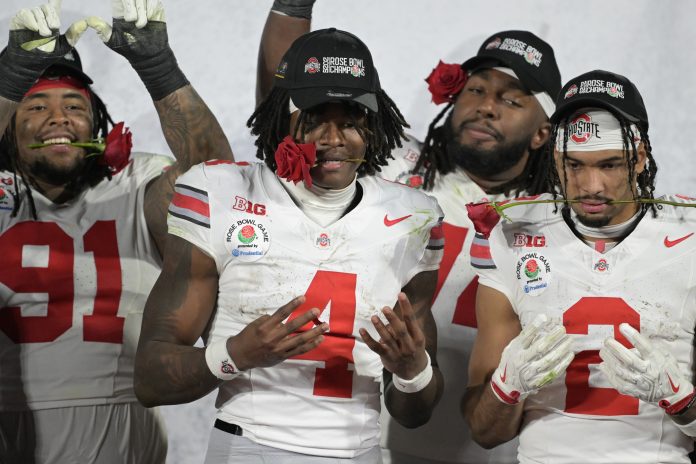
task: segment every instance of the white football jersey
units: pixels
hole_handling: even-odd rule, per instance
[[[136,401],[133,390],[133,363],[146,298],[159,272],[159,258],[146,226],[143,210],[145,185],[171,163],[171,158],[134,153],[130,164],[110,180],[105,179],[64,204],[53,203],[36,190],[32,189],[38,219],[34,221],[24,186],[20,186],[21,206],[16,217],[10,217],[15,202],[12,173],[0,173],[0,331],[0,410],[39,409]]]
[[[471,439],[469,429],[460,411],[460,404],[468,379],[468,362],[476,335],[475,298],[478,282],[476,271],[470,264],[469,253],[474,236],[473,224],[468,217],[465,204],[473,202],[501,200],[501,195],[488,195],[461,170],[443,175],[438,174],[432,191],[425,192],[435,197],[443,210],[445,219],[443,226],[445,244],[444,253],[439,271],[438,285],[432,309],[438,330],[438,346],[437,359],[444,378],[444,391],[441,400],[428,423],[416,429],[405,428],[392,419],[384,407],[381,419],[383,426],[382,446],[409,455],[446,462],[476,464],[490,463],[505,464],[516,462],[517,439],[488,451],[479,446]],[[412,173],[418,159],[420,147],[412,138],[401,148],[392,151],[393,160],[377,175],[416,188],[422,187],[423,175]]]
[[[619,323],[628,323],[650,338],[665,344],[674,356],[687,379],[693,376],[693,347],[696,316],[696,212],[692,208],[663,206],[656,220],[649,211],[629,236],[605,253],[601,253],[575,236],[553,204],[517,205],[504,211],[512,222],[502,221],[490,232],[489,245],[481,238],[472,254],[476,266],[480,266],[480,283],[505,293],[524,327],[540,313],[564,325],[573,338],[575,357],[564,375],[525,401],[525,414],[520,436],[519,458],[521,463],[689,463],[687,453],[693,449],[692,439],[681,433],[661,408],[618,393],[598,369],[600,348],[607,337],[614,337],[626,346],[631,346],[618,330]],[[667,196],[666,200],[688,203],[685,199]]]
[[[370,176],[357,180],[363,195],[359,203],[341,219],[323,228],[302,214],[273,172],[261,163],[208,162],[197,166],[178,179],[169,217],[169,231],[200,248],[215,260],[219,274],[218,306],[206,342],[234,335],[260,316],[272,313],[298,295],[306,295],[307,301],[294,315],[314,307],[322,309],[320,320],[331,326],[323,343],[312,351],[269,368],[254,368],[221,386],[217,401],[219,419],[242,426],[244,436],[264,445],[307,454],[340,457],[352,457],[378,444],[382,360],[363,343],[358,330],[365,327],[375,338],[379,338],[369,319],[385,306],[392,307],[401,289],[418,273],[438,268],[442,246],[440,224],[442,213],[435,200],[413,189]]]

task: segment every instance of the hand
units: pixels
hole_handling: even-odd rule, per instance
[[[86,19],[88,26],[96,30],[103,42],[114,51],[126,58],[140,77],[154,101],[160,100],[176,90],[188,84],[188,81],[180,69],[169,45],[164,10],[160,0],[112,0],[113,27],[101,18],[93,16]]]
[[[88,25],[94,29],[105,44],[132,63],[137,62],[160,53],[168,47],[168,41],[163,4],[158,0],[112,0],[113,27],[100,17],[92,16],[86,19]]]
[[[269,367],[277,364],[291,357],[307,352],[319,345],[323,340],[323,334],[329,329],[328,324],[322,323],[305,332],[295,333],[299,328],[317,318],[321,312],[317,308],[310,309],[284,324],[283,321],[289,317],[293,311],[305,302],[305,297],[301,296],[294,299],[280,308],[272,315],[264,315],[249,324],[237,335],[229,338],[227,342],[228,352],[239,370],[244,370],[256,367]]]
[[[426,343],[424,334],[417,321],[409,300],[405,293],[401,292],[398,296],[398,304],[402,314],[400,318],[390,307],[385,307],[382,311],[389,324],[385,325],[378,316],[372,316],[371,321],[380,336],[380,341],[374,340],[365,329],[360,329],[360,334],[363,340],[371,350],[380,355],[384,368],[402,379],[409,380],[416,376],[427,367],[427,358],[425,348]]]
[[[571,346],[572,342],[564,327],[559,325],[553,326],[544,315],[539,315],[510,342],[503,351],[500,362],[491,379],[491,386],[498,399],[509,404],[516,404],[551,382],[564,372],[574,357]]]
[[[34,8],[26,8],[19,11],[11,20],[9,38],[7,47],[0,57],[0,96],[16,102],[21,101],[24,95],[45,70],[69,52],[87,28],[86,20],[77,21],[70,26],[64,35],[59,35],[61,0],[49,0],[48,3]]]
[[[676,414],[682,411],[689,403],[694,396],[694,386],[680,370],[675,358],[663,344],[651,341],[628,324],[624,323],[619,326],[620,333],[636,348],[630,350],[613,338],[608,338],[599,353],[603,361],[599,366],[600,370],[605,374],[614,388],[623,394],[635,397],[647,402],[656,404],[666,410],[668,414]]]

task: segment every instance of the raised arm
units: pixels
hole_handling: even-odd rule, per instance
[[[60,18],[61,0],[51,0],[38,7],[21,9],[10,21],[8,45],[0,56],[0,134],[4,133],[11,121],[18,106],[25,94],[45,70],[70,51],[88,27],[83,19],[70,25],[64,35],[60,35]]]
[[[176,164],[148,187],[145,200],[145,213],[148,227],[161,253],[166,237],[166,211],[173,194],[174,180],[193,165],[212,159],[233,159],[232,151],[221,127],[212,112],[190,84],[181,70],[169,45],[163,7],[159,0],[146,0],[144,9],[136,8],[136,0],[114,0],[113,4],[113,26],[108,25],[102,18],[92,17],[87,19],[88,24],[95,29],[108,47],[125,57],[138,74],[153,99],[166,140],[176,160]]]
[[[491,448],[514,438],[519,432],[523,414],[523,406],[525,398],[551,382],[563,373],[573,358],[571,341],[564,328],[547,320],[545,316],[539,315],[523,329],[507,297],[497,290],[482,284],[478,288],[476,303],[478,330],[469,364],[469,383],[462,402],[462,411],[476,442],[484,448]]]
[[[266,97],[272,88],[274,75],[282,57],[294,40],[310,31],[312,6],[316,0],[275,0],[267,18],[263,31],[258,55],[256,97],[257,105]]]
[[[215,310],[219,278],[214,260],[191,243],[171,234],[167,242],[162,271],[147,301],[135,363],[135,392],[140,402],[148,407],[164,404],[177,404],[193,401],[209,393],[232,374],[218,371],[214,376],[210,353],[206,361],[206,350],[216,346],[237,370],[243,371],[257,367],[267,367],[315,348],[323,339],[323,334],[328,328],[328,324],[321,324],[306,332],[297,335],[296,330],[319,316],[319,309],[312,308],[286,324],[282,322],[305,301],[304,297],[295,298],[280,308],[272,315],[264,315],[249,324],[240,333],[221,338],[217,345],[214,341],[205,348],[193,347],[194,343],[209,327]],[[234,311],[235,307],[220,310]]]
[[[381,356],[384,367],[384,384],[385,404],[390,414],[405,427],[414,428],[427,423],[442,394],[443,380],[436,361],[437,345],[437,330],[431,310],[431,305],[437,280],[437,271],[426,271],[418,274],[404,287],[393,310],[385,308],[383,312],[389,324],[388,328],[374,315],[372,321],[382,340],[376,342],[365,330],[361,331],[361,336],[371,349]]]

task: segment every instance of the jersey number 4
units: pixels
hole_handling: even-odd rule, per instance
[[[49,222],[21,222],[4,232],[0,241],[0,256],[4,257],[0,271],[0,282],[16,294],[20,293],[46,295],[46,316],[23,316],[19,307],[0,308],[0,328],[14,343],[37,343],[53,341],[73,326],[73,308],[75,304],[75,256],[73,240],[57,224]],[[122,343],[124,318],[117,315],[121,295],[122,277],[115,221],[98,221],[83,235],[84,251],[93,253],[96,272],[96,290],[92,314],[83,316],[83,341],[90,342]],[[31,262],[32,252],[34,257],[39,253],[45,253],[48,257],[40,263]]]
[[[348,398],[352,397],[353,376],[349,366],[353,364],[353,350],[356,341],[353,335],[353,331],[356,309],[356,275],[354,274],[319,270],[315,275],[305,293],[306,300],[304,304],[296,309],[289,319],[296,317],[312,308],[319,308],[323,311],[330,304],[330,331],[324,335],[324,340],[319,346],[308,352],[292,358],[324,362],[324,367],[316,369],[313,394],[317,396]],[[309,330],[314,326],[311,322],[304,326],[299,330]]]

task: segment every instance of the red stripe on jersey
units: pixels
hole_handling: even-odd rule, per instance
[[[492,260],[492,256],[490,252],[490,245],[479,245],[475,243],[472,243],[470,251],[471,258],[475,258],[488,260]]]
[[[180,193],[176,192],[172,200],[172,205],[180,208],[187,209],[201,215],[209,218],[210,216],[208,203],[202,201],[196,198],[190,197]]]
[[[215,159],[217,160],[210,160],[203,163],[207,166],[221,165],[230,164],[240,166],[249,166],[250,164],[249,162],[243,161],[236,162],[229,160],[219,160]]]
[[[436,226],[432,227],[430,231],[430,239],[435,240],[439,240],[444,238],[444,232],[443,228],[442,223],[441,223]]]

